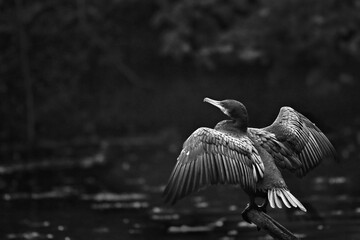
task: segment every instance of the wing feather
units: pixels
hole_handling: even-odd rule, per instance
[[[207,156],[209,160],[211,169],[210,173],[211,179],[210,177],[211,181],[211,184],[216,184],[217,178],[218,180],[218,175],[216,169],[216,165],[213,155],[207,155]]]
[[[194,169],[195,162],[191,161],[193,162],[190,162],[190,166],[189,168],[190,172],[189,177],[187,184],[187,191],[192,191],[193,188],[194,190],[194,185],[195,173],[194,175],[195,167]]]
[[[290,107],[282,107],[274,123],[267,127],[261,129],[253,128],[248,128],[248,136],[254,141],[270,153],[273,157],[277,166],[284,168],[296,173],[297,176],[301,177],[305,175],[311,170],[320,164],[323,159],[336,159],[336,152],[329,140],[319,128],[307,118]]]
[[[251,190],[255,191],[256,182],[263,177],[264,171],[264,165],[252,141],[246,135],[239,137],[235,137],[220,131],[208,128],[199,128],[185,141],[177,161],[164,192],[165,201],[173,203],[182,198],[209,185],[222,184],[234,184],[239,185],[245,190]]]
[[[289,202],[285,196],[284,197],[283,191],[277,191],[277,194],[281,197],[282,201],[287,208],[291,208],[291,206]]]
[[[271,190],[273,191],[273,195],[276,205],[278,208],[282,208],[282,204],[279,198],[277,189],[276,189]]]
[[[274,200],[273,191],[272,190],[268,190],[268,199],[271,207],[274,208],[275,208],[275,204]]]

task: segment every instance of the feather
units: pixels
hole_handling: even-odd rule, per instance
[[[289,202],[287,200],[283,193],[283,189],[278,189],[277,191],[277,195],[281,197],[282,201],[287,208],[291,208],[291,206]]]
[[[205,153],[203,156],[203,168],[205,169],[204,174],[205,172],[205,177],[204,182],[207,184],[211,183],[210,182],[210,177],[209,177],[211,169],[210,171],[210,168],[208,158],[208,157]]]
[[[281,202],[278,197],[277,192],[277,190],[276,189],[272,189],[273,193],[273,195],[276,205],[278,208],[282,208],[282,206]]]
[[[290,197],[289,191],[285,190],[284,189],[283,193],[286,198],[290,204],[294,207],[297,207],[296,202],[293,201],[291,195]]]
[[[273,192],[272,190],[268,190],[268,199],[271,207],[274,208],[275,208],[275,206]]]
[[[299,200],[288,191],[284,191],[288,197],[288,199],[291,198],[291,200],[295,203],[296,207],[299,207],[302,211],[306,212],[307,211],[305,207],[303,206]]]
[[[230,184],[236,184],[236,177],[235,170],[236,172],[234,160],[232,158],[228,157],[226,157],[229,164],[230,178]]]
[[[208,156],[209,163],[211,164],[209,164],[211,169],[210,172],[210,178],[211,184],[216,184],[217,178],[218,180],[218,175],[216,169],[216,165],[215,160],[213,154],[206,155]]]
[[[256,183],[258,180],[257,175],[256,168],[254,165],[252,169],[253,171],[253,176],[255,180]]]

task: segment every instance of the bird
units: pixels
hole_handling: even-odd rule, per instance
[[[318,127],[306,117],[292,108],[285,106],[281,108],[275,121],[269,126],[262,128],[252,128],[248,126],[248,115],[246,107],[240,102],[232,99],[228,99],[220,101],[204,97],[204,101],[220,109],[229,119],[220,121],[214,128],[201,127],[194,131],[185,141],[164,190],[163,195],[167,203],[174,204],[179,200],[193,193],[212,185],[227,184],[240,186],[249,197],[249,202],[242,214],[246,221],[250,222],[245,213],[253,209],[265,212],[269,203],[272,208],[280,208],[284,205],[288,208],[298,208],[306,213],[306,208],[289,190],[280,172],[286,169],[301,178],[317,166],[325,159],[336,159],[336,151],[330,141]],[[259,205],[254,201],[258,198],[263,199],[263,204]]]

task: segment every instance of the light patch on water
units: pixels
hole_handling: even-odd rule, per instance
[[[322,230],[324,230],[324,225],[321,224],[317,226],[317,229],[321,231]]]
[[[238,227],[241,228],[253,228],[257,227],[255,224],[249,223],[245,221],[241,221],[238,223]]]
[[[349,144],[347,145],[342,149],[341,154],[342,158],[346,159],[350,158],[353,153],[356,152],[356,145],[354,144]]]
[[[294,233],[295,236],[299,239],[307,238],[306,237],[307,235],[303,233]]]
[[[323,191],[327,190],[330,186],[328,185],[340,185],[347,184],[349,181],[349,179],[343,176],[327,177],[323,177],[322,176],[314,178],[314,183],[313,188],[318,191]]]
[[[194,203],[195,207],[200,208],[205,208],[209,207],[209,204],[206,200],[205,202],[205,198],[202,196],[196,196],[192,198],[192,200]]]
[[[260,240],[273,240],[273,236],[272,238],[271,236],[267,234],[267,235],[259,237],[257,238]]]
[[[218,239],[220,240],[235,240],[235,237],[228,236],[224,236],[220,238]]]
[[[150,203],[146,202],[134,201],[136,202],[129,202],[121,203],[123,202],[109,203],[102,203],[94,204],[90,207],[95,210],[99,210],[116,209],[135,209],[148,208]]]
[[[85,157],[81,159],[60,159],[60,158],[55,161],[47,160],[32,162],[27,163],[15,164],[4,166],[5,165],[0,166],[0,175],[10,174],[18,172],[31,172],[40,170],[63,169],[69,169],[78,167],[80,168],[87,169],[99,165],[103,165],[107,162],[103,152],[101,152],[91,156]]]
[[[333,177],[329,178],[329,184],[343,184],[347,182],[347,178],[345,177],[339,176],[341,177]]]
[[[207,202],[199,202],[194,205],[198,208],[205,208],[209,207],[209,203]]]
[[[109,233],[110,232],[109,228],[105,227],[100,227],[93,229],[93,232],[97,233],[106,234],[104,233]]]
[[[257,238],[260,240],[273,240],[273,237],[268,234],[267,235],[259,237]],[[294,234],[297,239],[301,239],[306,238],[307,235],[302,233],[296,233]]]
[[[121,194],[109,192],[103,192],[92,195],[87,195],[85,194],[81,196],[82,200],[89,200],[99,202],[107,202],[124,201],[128,201],[143,200],[148,198],[148,196],[144,194],[138,193],[123,193]]]
[[[360,207],[359,207],[355,209],[355,213],[356,213],[360,214]]]
[[[229,230],[227,234],[231,236],[233,236],[238,235],[238,231],[236,230],[230,230],[230,232]]]
[[[81,159],[80,163],[79,161],[81,167],[86,168],[90,168],[94,166],[95,165],[101,165],[106,163],[106,159],[104,153],[102,152],[97,154],[96,154],[93,156],[88,157]]]
[[[340,195],[336,197],[337,201],[349,201],[350,200],[350,196],[345,194],[341,195]]]
[[[228,211],[237,211],[238,209],[239,208],[235,205],[230,205],[228,209],[230,210]]]
[[[217,227],[223,227],[224,225],[224,221],[227,219],[223,217],[224,218],[221,218],[216,221],[211,225],[213,225]]]
[[[164,209],[160,207],[154,207],[152,210],[153,213],[159,213],[164,212]]]
[[[65,231],[65,227],[61,225],[60,225],[57,227],[58,231]]]
[[[186,233],[203,232],[208,232],[212,231],[214,227],[210,225],[200,226],[194,226],[182,225],[180,226],[172,226],[168,228],[168,233],[174,233],[172,234],[181,233]]]
[[[127,231],[131,234],[141,234],[142,232],[142,230],[140,229],[130,229]]]
[[[203,196],[196,196],[192,198],[195,203],[204,202],[205,200]]]
[[[343,184],[347,182],[348,181],[346,177],[342,176],[338,176],[336,177],[331,177],[327,178],[323,177],[318,177],[314,178],[314,183],[317,184],[321,185],[322,184]]]
[[[22,225],[23,224],[29,227],[36,228],[48,227],[50,226],[50,222],[48,221],[33,221],[26,219],[22,221]]]
[[[333,210],[332,212],[331,210],[331,215],[339,216],[344,214],[344,211],[342,210]]]
[[[224,221],[227,219],[225,218],[221,218],[217,220],[206,225],[198,226],[190,226],[186,225],[176,226],[172,226],[168,228],[168,232],[171,233],[184,233],[203,232],[208,232],[213,230],[214,228],[219,227],[223,227],[224,225]]]
[[[180,217],[180,215],[176,213],[169,212],[169,211],[163,208],[159,207],[153,207],[151,211],[151,218],[154,220],[160,221],[167,220],[178,220]]]
[[[140,234],[144,231],[141,230],[144,228],[144,225],[139,223],[135,223],[131,226],[133,227],[129,229],[129,233],[132,234]]]
[[[10,233],[6,235],[7,239],[24,239],[28,240],[37,239],[54,239],[54,236],[51,234],[42,234],[38,232],[27,232],[23,233]]]
[[[293,211],[293,215],[296,216],[305,216],[306,214],[307,213],[300,210],[296,209]]]
[[[167,220],[176,220],[180,219],[180,215],[178,214],[162,214],[160,215],[152,215],[151,218],[153,220],[158,220],[156,221],[162,220],[160,221]]]
[[[30,199],[34,200],[55,199],[61,199],[80,194],[77,190],[72,187],[68,186],[62,186],[64,187],[59,187],[52,189],[54,190],[44,192],[36,193],[22,193],[24,192],[10,193],[12,194],[7,193],[3,195],[3,199],[7,201],[16,200],[23,200]]]
[[[323,177],[318,177],[314,178],[315,185],[316,184],[321,184],[325,183],[325,178]]]
[[[74,188],[67,186],[63,186],[65,187],[57,188],[53,189],[52,191],[39,193],[32,193],[31,195],[31,199],[37,200],[44,199],[52,199],[69,197],[70,196],[77,193],[78,191],[77,192]]]
[[[153,186],[151,186],[146,184],[143,186],[143,190],[147,192],[158,193],[162,193],[164,191],[165,187],[165,185]]]
[[[131,166],[130,165],[128,162],[123,162],[122,165],[121,164],[123,170],[125,171],[129,171]]]
[[[312,181],[314,181],[314,185],[313,186],[314,190],[321,191],[325,189],[326,189],[326,179],[323,177],[317,177]]]
[[[137,177],[139,178],[129,178],[125,180],[125,183],[129,185],[144,185],[146,183],[146,179],[142,177]]]

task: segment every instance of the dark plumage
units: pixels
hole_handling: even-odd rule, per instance
[[[240,102],[233,100],[216,101],[205,97],[204,101],[216,106],[225,114],[229,116],[230,120],[221,121],[212,129],[203,127],[196,130],[184,143],[181,151],[164,192],[165,200],[172,203],[192,193],[209,185],[222,184],[231,184],[240,185],[250,198],[250,207],[260,208],[265,212],[268,201],[271,207],[297,207],[306,212],[305,207],[291,194],[286,185],[278,168],[290,170],[300,177],[305,175],[325,158],[335,159],[335,151],[330,142],[317,126],[301,114],[289,107],[282,107],[276,119],[270,126],[263,128],[248,128],[248,115],[245,106]],[[265,199],[264,204],[260,207],[255,204],[255,197],[261,197]]]

